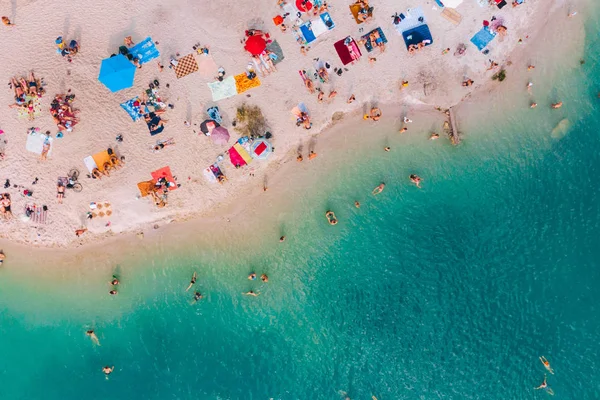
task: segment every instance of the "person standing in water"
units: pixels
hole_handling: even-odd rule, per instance
[[[105,375],[105,376],[107,380],[109,376],[114,370],[114,366],[110,367],[108,366],[106,366],[102,368],[102,370]]]
[[[100,346],[100,344],[99,340],[94,331],[95,330],[87,330],[86,333],[86,335],[90,337],[90,338],[94,344]]]
[[[197,273],[195,272],[194,271],[189,285],[186,290],[186,292],[196,283],[197,277]]]
[[[118,278],[114,275],[112,276],[111,285],[115,286],[119,285],[120,282],[119,282]]]

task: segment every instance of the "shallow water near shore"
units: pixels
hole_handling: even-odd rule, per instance
[[[557,399],[595,399],[600,397],[600,387],[595,380],[600,365],[599,318],[600,201],[597,182],[600,175],[600,100],[595,96],[600,87],[600,28],[597,17],[587,25],[586,64],[575,69],[572,62],[537,71],[539,82],[556,81],[535,92],[538,110],[530,110],[522,104],[487,104],[503,111],[489,116],[483,107],[461,126],[468,136],[456,149],[443,140],[428,143],[425,136],[398,136],[394,131],[378,133],[369,145],[337,154],[334,161],[347,160],[342,166],[323,158],[318,165],[325,171],[289,190],[296,199],[286,212],[257,222],[256,235],[243,244],[241,238],[209,247],[206,236],[182,251],[160,245],[150,253],[120,256],[114,269],[122,279],[118,296],[108,297],[111,265],[83,265],[76,271],[63,271],[54,280],[29,278],[15,266],[3,271],[0,283],[0,397],[4,399],[138,398],[155,399],[340,399],[339,391],[345,391],[353,399],[433,399],[515,399],[546,398],[546,393],[532,389],[542,382],[545,371],[537,357],[546,355],[556,373],[547,377]],[[185,287],[193,269],[199,272],[197,288],[206,297],[194,306]],[[93,325],[103,345],[94,348],[83,332]],[[253,271],[270,275],[268,284],[247,281],[246,275]],[[332,208],[341,222],[334,228],[326,224],[323,213]],[[412,172],[424,177],[422,190],[410,185],[407,178]],[[550,111],[546,105],[558,97],[566,103],[561,110]],[[100,369],[105,365],[115,365],[115,371],[107,382]],[[387,183],[385,191],[375,198],[370,190],[382,181]],[[553,135],[553,128],[566,118],[570,126]],[[257,298],[242,296],[250,288],[261,293]],[[280,232],[288,237],[285,243],[276,242]],[[384,144],[392,146],[392,153],[383,153]],[[360,210],[353,207],[354,199],[362,203]]]

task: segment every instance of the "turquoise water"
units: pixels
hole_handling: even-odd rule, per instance
[[[356,161],[298,187],[294,206],[277,219],[276,233],[257,248],[226,241],[210,248],[204,241],[177,254],[161,246],[153,257],[114,259],[123,282],[116,297],[109,297],[107,266],[82,265],[80,270],[55,279],[25,279],[14,266],[3,271],[0,285],[0,399],[340,399],[343,390],[353,399],[492,399],[546,398],[546,392],[532,390],[542,382],[545,371],[537,357],[545,354],[556,372],[547,379],[557,399],[600,399],[599,362],[600,302],[600,221],[598,179],[600,175],[600,99],[600,47],[597,20],[589,23],[584,65],[561,75],[559,66],[545,77],[557,83],[536,94],[537,111],[509,105],[506,119],[490,115],[486,122],[465,122],[466,139],[460,147],[390,134],[358,153],[350,150],[346,157]],[[193,269],[199,272],[198,288],[206,298],[194,306],[184,289]],[[269,284],[250,283],[245,276],[252,271],[269,274]],[[103,345],[95,348],[83,332],[93,325]],[[554,113],[542,106],[558,95],[566,105]],[[334,228],[326,224],[323,213],[333,208],[341,222]],[[551,135],[552,128],[563,118],[570,119],[570,128],[563,133]],[[424,177],[421,191],[406,182],[410,172]],[[382,180],[388,184],[384,193],[374,199],[368,192]],[[115,365],[115,371],[107,382],[100,369],[105,365]],[[389,141],[394,150],[382,158],[381,143]],[[261,292],[257,299],[240,295],[250,289]],[[289,238],[281,245],[276,238],[281,229]],[[356,198],[363,204],[359,211],[351,205]]]

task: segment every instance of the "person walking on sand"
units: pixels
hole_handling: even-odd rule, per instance
[[[100,346],[100,344],[99,340],[94,331],[95,330],[87,330],[86,333],[87,336],[90,337],[90,338],[94,344]]]
[[[375,188],[372,192],[373,196],[374,195],[380,194],[384,189],[386,184],[382,183],[380,185]]]
[[[8,17],[4,16],[2,16],[2,23],[6,26],[14,26],[16,25],[12,23]]]
[[[102,368],[102,370],[105,375],[106,379],[108,379],[108,377],[114,370],[114,366],[110,367],[108,366],[106,366]]]
[[[196,282],[197,278],[197,273],[195,272],[194,271],[189,285],[186,289],[186,293]]]

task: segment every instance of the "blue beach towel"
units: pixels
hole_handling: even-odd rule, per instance
[[[380,37],[383,41],[383,43],[387,43],[388,41],[380,27],[379,27],[374,30],[362,36],[362,39],[366,40],[365,45],[367,52],[371,52],[373,49],[373,45],[374,45],[371,41],[369,37],[370,34],[376,31],[378,32]]]
[[[331,29],[335,28],[335,24],[330,15],[328,12],[324,12],[324,13],[320,15],[320,17],[324,24],[327,26],[328,30],[333,30]]]
[[[489,27],[484,27],[472,37],[470,41],[481,51],[495,38],[496,34],[492,32]]]
[[[153,41],[149,36],[146,39],[129,49],[129,53],[135,58],[139,59],[141,64],[146,63],[160,56],[160,54]]]
[[[425,40],[431,41],[425,45],[427,46],[433,43],[433,39],[430,31],[427,25],[424,24],[417,27],[402,33],[407,49],[408,49],[411,44],[417,45]]]
[[[119,105],[128,113],[134,122],[140,119],[142,115],[140,112],[141,110],[139,105],[137,106],[134,105],[134,102],[140,102],[140,98],[136,97]]]
[[[214,106],[206,110],[210,118],[220,124],[221,122],[222,124],[222,118],[220,114],[219,109],[217,106]]]
[[[310,43],[317,39],[316,38],[316,37],[312,31],[310,21],[308,21],[300,26],[300,28],[301,32],[305,39],[307,43]]]

